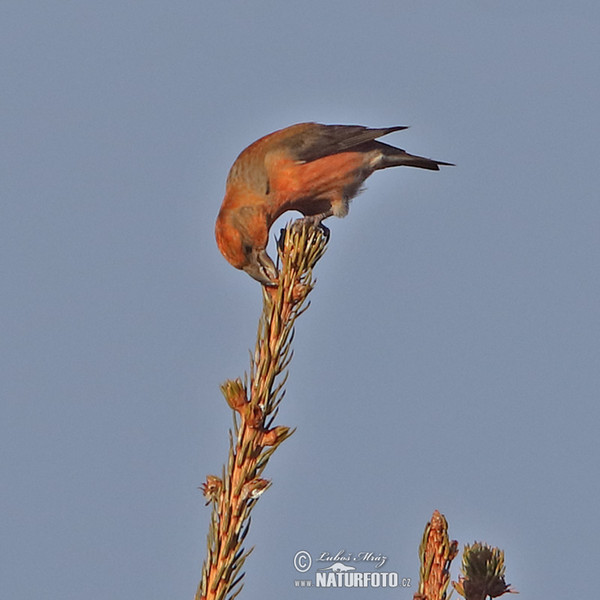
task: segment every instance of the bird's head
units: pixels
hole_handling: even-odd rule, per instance
[[[276,286],[278,274],[276,267],[266,251],[266,246],[268,242],[268,227],[265,219],[258,210],[248,206],[242,206],[234,208],[223,206],[218,216],[215,231],[217,244],[221,252],[230,264],[239,269],[243,270],[256,280],[266,286]]]

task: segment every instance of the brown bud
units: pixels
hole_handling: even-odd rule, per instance
[[[228,380],[220,386],[223,394],[229,406],[234,410],[241,413],[244,407],[248,404],[248,400],[246,390],[241,380],[239,378],[234,381]]]
[[[306,297],[310,290],[309,286],[305,284],[300,283],[296,283],[293,287],[292,292],[292,296],[291,298],[293,303],[296,304],[303,301]]]
[[[253,429],[257,429],[261,428],[263,421],[264,416],[263,414],[263,410],[258,406],[247,404],[244,410],[241,414],[244,422],[249,428]]]
[[[277,445],[287,438],[290,434],[290,428],[285,426],[277,426],[269,430],[265,430],[262,437],[261,444],[264,446],[273,446]]]
[[[458,554],[459,550],[459,545],[457,540],[452,540],[449,548],[447,560],[451,562]]]
[[[242,499],[256,499],[270,486],[271,482],[265,479],[260,478],[256,478],[243,485],[242,491]]]
[[[208,505],[210,502],[217,501],[218,497],[221,492],[223,483],[219,477],[212,475],[207,475],[205,484],[203,483],[200,489],[202,490],[203,494],[207,499],[206,505]]]

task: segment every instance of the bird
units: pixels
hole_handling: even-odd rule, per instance
[[[225,195],[216,221],[215,234],[218,248],[231,265],[244,271],[264,286],[277,286],[278,270],[266,250],[271,226],[284,213],[291,210],[298,211],[312,224],[317,225],[330,216],[344,217],[348,213],[350,201],[361,191],[364,182],[374,171],[397,166],[408,166],[437,171],[440,166],[455,166],[449,163],[409,154],[404,150],[376,140],[381,137],[408,128],[404,126],[373,128],[357,125],[329,125],[311,122],[292,125],[269,134],[257,140],[241,152],[233,164],[227,177]]]

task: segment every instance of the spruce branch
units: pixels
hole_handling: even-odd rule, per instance
[[[427,523],[419,549],[420,565],[420,574],[418,591],[414,596],[414,600],[445,600],[447,590],[450,580],[450,564],[458,552],[458,541],[450,541],[448,535],[448,523],[444,516],[436,509],[432,516],[431,521]]]
[[[414,595],[414,600],[445,600],[450,577],[450,564],[458,553],[458,541],[450,542],[447,534],[448,524],[444,516],[435,509],[431,520],[427,525],[419,548],[420,564],[420,578],[418,590]],[[517,593],[505,580],[504,551],[476,541],[472,546],[465,545],[462,558],[461,575],[458,582],[451,582],[456,591],[467,600],[484,600],[497,597],[507,593]]]
[[[241,592],[244,574],[242,567],[251,550],[245,551],[243,544],[250,528],[250,514],[259,497],[270,485],[269,481],[261,477],[269,459],[282,442],[292,435],[294,430],[284,426],[272,426],[279,406],[284,397],[287,372],[293,353],[291,348],[295,321],[308,307],[307,297],[314,287],[313,268],[325,252],[328,239],[325,230],[301,220],[288,225],[281,233],[278,243],[278,252],[281,265],[278,287],[263,287],[263,310],[259,321],[256,345],[251,357],[249,378],[229,380],[222,384],[221,390],[233,414],[233,427],[229,434],[229,455],[220,477],[208,475],[202,489],[208,504],[213,504],[207,539],[207,554],[202,571],[202,578],[195,596],[195,600],[231,600]]]
[[[462,561],[461,574],[458,582],[452,582],[457,592],[467,600],[484,600],[488,598],[495,598],[506,593],[518,593],[505,582],[504,552],[498,548],[492,547],[476,541],[473,545],[465,545]]]

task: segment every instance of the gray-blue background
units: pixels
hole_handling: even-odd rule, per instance
[[[219,473],[226,454],[230,414],[217,388],[224,379],[243,375],[254,339],[261,298],[257,282],[229,267],[215,248],[213,228],[229,166],[246,144],[271,131],[299,121],[413,126],[387,140],[410,151],[458,164],[439,173],[396,168],[374,175],[344,221],[331,222],[331,246],[319,265],[312,306],[298,323],[294,362],[279,423],[299,428],[266,470],[274,484],[257,505],[249,542],[257,546],[247,565],[246,598],[314,598],[315,592],[294,589],[293,555],[299,550],[386,553],[388,569],[417,581],[417,548],[425,524],[436,507],[449,518],[451,536],[463,543],[484,540],[506,550],[509,579],[525,598],[590,597],[597,569],[598,519],[599,258],[598,77],[600,5],[596,2],[303,1],[299,2],[106,1],[102,2],[3,2],[0,12],[1,374],[0,597],[17,600],[37,597],[98,600],[192,598],[199,579],[209,513],[197,488],[207,473]],[[411,598],[416,589],[352,591],[352,597]],[[341,597],[349,592],[321,591],[318,596]]]

